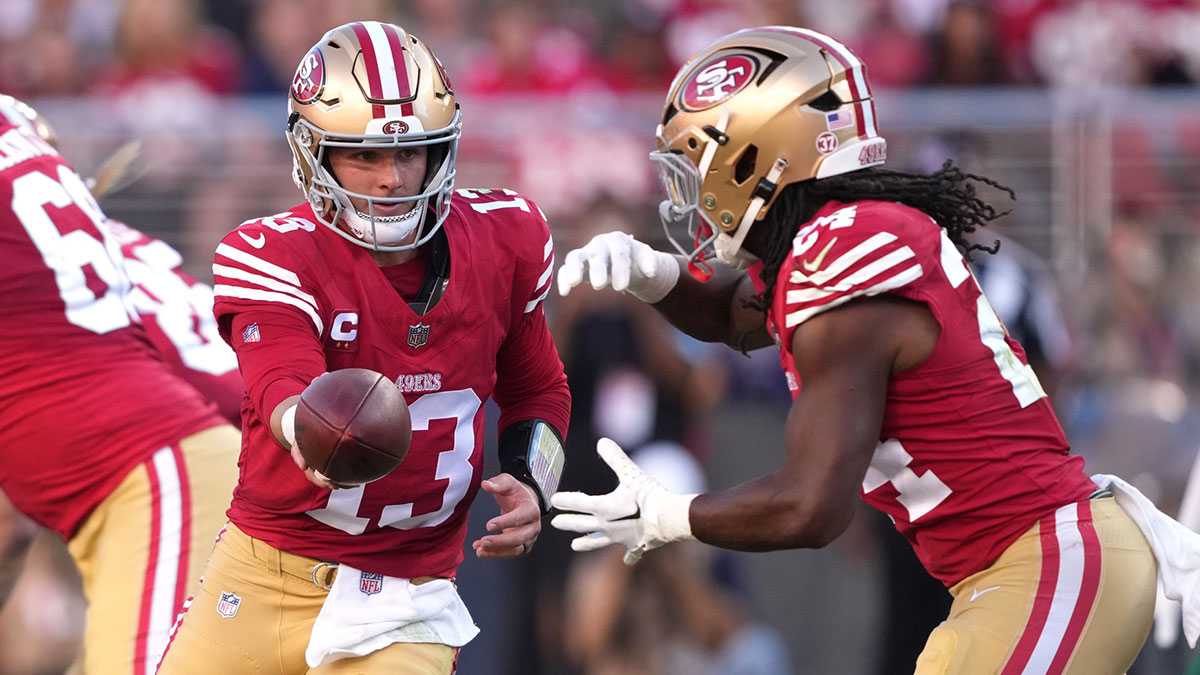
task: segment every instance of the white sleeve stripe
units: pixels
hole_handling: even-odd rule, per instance
[[[548,239],[544,247],[543,258],[545,260],[550,260],[553,249],[553,239]]]
[[[319,317],[313,308],[290,295],[269,291],[224,285],[215,285],[214,292],[216,297],[221,298],[240,299],[267,302],[274,302],[293,306],[305,312],[313,322],[318,335],[323,334],[323,325]]]
[[[241,280],[262,286],[269,289],[286,293],[306,302],[315,310],[319,307],[314,297],[300,289],[264,276],[251,273],[241,269],[215,264],[213,268],[214,280],[221,279]]]
[[[541,294],[532,300],[528,302],[524,309],[524,313],[528,313],[534,310],[541,301],[545,299],[552,285],[547,285]]]
[[[809,289],[796,289],[787,291],[785,300],[787,305],[806,303],[812,303],[847,290],[839,288],[829,289],[807,288]]]
[[[911,258],[915,258],[915,254],[909,247],[905,246],[890,253],[863,267],[839,282],[838,286],[846,285],[851,286],[865,282],[893,268],[898,267],[900,263]]]
[[[539,278],[536,283],[535,288],[541,288],[548,281],[552,274],[554,265],[552,259],[549,265]]]
[[[876,285],[837,297],[833,300],[817,306],[795,311],[786,315],[785,326],[789,328],[800,324],[812,317],[820,313],[836,307],[854,298],[874,296],[904,286],[921,277],[922,271],[920,264],[916,264],[904,271]]]
[[[277,278],[294,286],[300,286],[300,281],[297,275],[293,272],[226,244],[222,243],[217,246],[215,253],[226,257],[261,272]]]
[[[825,269],[810,276],[803,274],[800,270],[793,271],[792,280],[799,282],[809,281],[815,285],[823,285],[872,252],[897,239],[896,235],[886,232],[880,232],[859,244],[836,259]]]

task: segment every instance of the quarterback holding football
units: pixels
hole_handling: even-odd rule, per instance
[[[236,352],[246,385],[240,476],[230,513],[196,597],[184,614],[161,665],[161,673],[257,672],[261,673],[358,672],[449,675],[460,648],[478,632],[452,581],[463,554],[467,510],[481,488],[494,496],[501,510],[472,548],[480,558],[510,558],[526,554],[536,539],[563,466],[561,444],[571,410],[566,378],[541,305],[552,283],[553,247],[546,219],[531,199],[511,191],[453,189],[462,117],[449,79],[429,47],[397,25],[364,20],[332,29],[302,57],[290,91],[285,129],[303,202],[291,210],[244,223],[224,237],[215,252],[213,267],[219,330]],[[411,421],[411,443],[400,467],[369,483],[336,485],[307,464],[298,447],[297,403],[308,385],[324,373],[354,368],[378,372],[403,395]],[[483,480],[484,403],[491,397],[499,405],[500,474]]]

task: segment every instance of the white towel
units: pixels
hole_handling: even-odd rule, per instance
[[[1184,633],[1190,646],[1194,648],[1200,633],[1200,535],[1188,529],[1162,512],[1138,490],[1118,477],[1098,473],[1091,478],[1098,486],[1112,490],[1117,502],[1138,526],[1147,540],[1158,563],[1158,578],[1162,591],[1167,598],[1181,602]]]
[[[480,632],[453,584],[449,579],[438,579],[421,584],[412,584],[410,580],[363,572],[342,564],[314,624],[305,656],[311,669],[345,658],[363,656],[395,643],[435,643],[458,647],[465,645]]]

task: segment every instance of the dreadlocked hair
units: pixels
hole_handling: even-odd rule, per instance
[[[766,225],[766,236],[763,241],[761,278],[765,285],[763,292],[747,301],[745,306],[766,312],[771,304],[779,270],[791,252],[796,233],[829,201],[850,202],[865,200],[895,201],[922,211],[946,231],[949,238],[970,261],[972,251],[996,252],[1001,244],[997,239],[989,247],[969,241],[965,236],[990,222],[1009,214],[1008,210],[1000,212],[976,195],[976,182],[998,189],[1015,199],[1015,192],[987,177],[964,172],[947,160],[941,169],[931,174],[920,174],[874,167],[817,180],[794,183],[785,187],[760,225]]]

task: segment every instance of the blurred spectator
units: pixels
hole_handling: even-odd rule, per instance
[[[928,46],[921,36],[910,31],[898,18],[897,10],[882,6],[874,13],[872,20],[864,26],[863,32],[849,45],[866,62],[871,64],[869,71],[873,87],[899,87],[916,85],[924,79],[930,68],[930,55]]]
[[[176,96],[175,103],[197,95],[231,93],[238,90],[239,46],[228,35],[205,23],[198,0],[126,0],[118,22],[115,47],[116,59],[100,72],[93,89],[96,93],[107,96],[135,97]]]
[[[243,42],[245,46],[245,61],[240,77],[242,90],[251,94],[282,94],[290,87],[298,60],[322,36],[329,25],[340,25],[352,20],[372,20],[391,21],[394,17],[389,4],[383,0],[341,0],[332,3],[321,0],[254,0],[248,14],[247,35]],[[415,33],[419,38],[426,39],[422,33]],[[448,5],[455,4],[447,0],[443,1]]]
[[[799,3],[773,0],[668,0],[664,2],[655,2],[664,16],[663,35],[672,62],[671,69],[676,69],[700,50],[717,39],[737,29],[766,25],[803,25],[798,9]],[[842,5],[852,4],[843,0]]]
[[[977,0],[955,0],[947,6],[943,24],[932,36],[932,53],[933,65],[927,83],[938,85],[971,86],[1007,84],[1011,81],[999,48],[995,23],[988,3]]]
[[[733,590],[721,582],[721,565],[734,555],[692,541],[682,546],[652,552],[637,566],[627,566],[622,562],[623,551],[614,547],[572,558],[565,589],[565,624],[573,628],[564,635],[565,650],[582,675],[787,675],[792,672],[784,644],[777,633],[754,619]],[[632,456],[645,471],[672,490],[685,493],[704,492],[706,484],[702,470],[688,450],[670,442],[655,442],[644,446]]]
[[[103,61],[109,50],[118,7],[112,0],[1,0],[0,5],[0,90],[11,95],[75,95],[85,89],[97,62]]]
[[[1063,3],[1061,7],[1044,15],[1034,28],[1031,49],[1032,60],[1040,76],[1049,83],[1092,94],[1107,85],[1172,84],[1188,82],[1187,66],[1189,55],[1196,53],[1193,46],[1180,54],[1177,26],[1196,26],[1199,9],[1174,0],[1135,2],[1131,0],[1084,0],[1079,2]]]
[[[15,510],[4,495],[0,492],[0,550],[6,544],[19,550],[24,559],[23,571],[9,595],[7,602],[0,607],[0,673],[7,675],[57,675],[67,670],[79,654],[84,627],[85,604],[78,572],[64,544],[50,531],[41,531],[27,518]],[[8,538],[13,528],[24,530],[19,539],[33,538],[32,544]]]
[[[605,435],[637,447],[656,440],[675,442],[697,458],[708,455],[707,419],[725,393],[725,370],[707,345],[682,346],[661,318],[652,309],[639,303],[623,303],[618,296],[606,294],[573,294],[565,298],[555,297],[550,323],[566,369],[573,395],[571,432],[566,442],[567,462],[560,489],[589,491],[613,489],[616,480],[594,451],[596,440]],[[563,595],[567,571],[573,560],[567,534],[547,527],[539,537],[538,554],[531,557],[537,588],[539,645],[546,661],[564,668],[570,657],[564,649],[574,630],[567,621]],[[563,251],[586,242],[595,233],[616,228],[646,236],[652,211],[630,211],[612,199],[600,198],[581,209],[574,228],[568,223],[556,231],[556,247]]]
[[[602,76],[609,88],[616,92],[656,91],[667,86],[675,73],[658,30],[621,21],[605,32],[600,59],[605,65]]]
[[[1082,366],[1093,379],[1109,380],[1143,376],[1177,383],[1181,381],[1182,360],[1170,310],[1164,303],[1163,285],[1168,271],[1159,237],[1150,223],[1127,216],[1117,220],[1106,243],[1104,263],[1098,284],[1091,295],[1087,314],[1090,322],[1087,332],[1093,342],[1083,350],[1088,358]]]
[[[507,94],[520,93],[559,94],[598,86],[600,82],[599,72],[586,43],[580,36],[552,20],[544,9],[531,0],[515,0],[511,2],[492,2],[488,12],[485,25],[485,44],[472,62],[466,64],[465,72],[455,84],[471,95]]]
[[[402,4],[403,17],[401,23],[411,27],[411,32],[427,44],[448,45],[452,46],[438,55],[448,73],[463,73],[475,59],[480,46],[480,36],[476,34],[477,26],[474,20],[478,3],[471,0],[413,0]]]
[[[327,4],[318,0],[260,0],[254,3],[249,19],[250,33],[246,42],[246,57],[242,78],[243,91],[252,94],[275,94],[286,92],[295,74],[295,65],[298,60],[324,32],[325,27],[330,25],[319,9]]]

